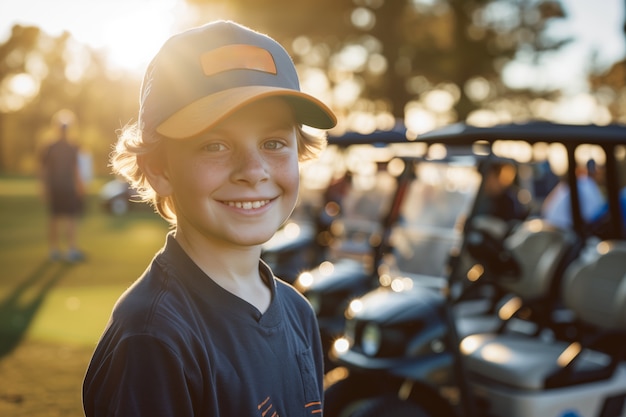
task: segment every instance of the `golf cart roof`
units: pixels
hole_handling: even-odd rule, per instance
[[[328,144],[336,145],[341,147],[345,147],[353,145],[366,144],[382,147],[388,144],[397,143],[410,143],[414,141],[408,139],[406,128],[400,124],[389,130],[379,130],[369,133],[361,133],[350,131],[344,133],[340,135],[328,135]]]
[[[498,140],[522,140],[530,143],[543,142],[559,142],[567,145],[588,144],[609,145],[626,143],[626,125],[618,124],[602,125],[581,125],[561,124],[543,121],[532,121],[524,123],[514,123],[483,127],[472,126],[465,123],[457,123],[427,132],[418,136],[418,141],[456,145],[467,144],[482,140],[490,142]]]
[[[416,139],[409,137],[406,127],[400,123],[389,130],[378,130],[368,133],[360,133],[351,131],[336,135],[328,135],[328,143],[344,147],[360,144],[367,144],[383,147],[388,144],[397,143],[439,143],[453,145],[469,145],[476,141],[519,140],[530,143],[545,142],[559,142],[565,145],[596,144],[603,146],[618,144],[626,144],[626,124],[620,124],[596,125],[592,124],[580,125],[555,123],[546,121],[527,121],[529,122],[501,124],[485,127],[474,126],[461,122],[435,129],[419,135]]]

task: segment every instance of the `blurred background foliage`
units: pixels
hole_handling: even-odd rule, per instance
[[[570,38],[556,36],[549,26],[567,17],[565,7],[557,0],[187,0],[187,15],[177,23],[179,30],[219,18],[233,19],[270,35],[286,46],[298,66],[303,88],[330,104],[340,117],[338,131],[350,129],[360,131],[389,127],[401,119],[414,135],[458,120],[484,124],[539,118],[556,119],[551,110],[563,92],[555,88],[516,88],[505,82],[504,69],[513,60],[539,65],[544,59],[571,42]],[[92,156],[94,175],[108,174],[107,160],[118,129],[136,118],[141,74],[108,66],[106,53],[80,44],[68,33],[52,37],[38,28],[15,25],[7,41],[0,45],[0,173],[26,175],[35,174],[37,165],[37,150],[52,134],[50,119],[61,108],[71,109],[78,118],[72,134]],[[591,56],[586,71],[589,86],[588,93],[594,104],[580,123],[624,122],[626,117],[625,62],[618,62],[608,69],[598,67]]]

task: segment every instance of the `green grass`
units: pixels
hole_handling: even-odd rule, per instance
[[[0,263],[2,270],[0,277],[0,300],[13,294],[18,286],[30,279],[35,281],[31,287],[32,292],[47,279],[55,279],[54,285],[44,295],[43,302],[32,325],[28,330],[29,337],[46,340],[51,339],[69,343],[94,343],[97,339],[94,335],[93,327],[102,328],[113,304],[118,295],[144,270],[156,250],[162,245],[168,225],[149,210],[134,211],[119,217],[111,216],[100,207],[96,191],[101,181],[92,185],[93,192],[89,199],[88,209],[80,224],[79,241],[87,256],[87,262],[74,265],[47,263],[46,224],[46,211],[38,195],[38,183],[32,179],[0,179]],[[72,328],[65,339],[62,333],[54,334],[52,324],[57,317],[65,319],[65,327]],[[70,315],[66,304],[72,306]]]
[[[86,213],[80,224],[79,235],[80,246],[87,254],[87,262],[72,265],[59,262],[49,262],[46,238],[46,211],[39,194],[39,183],[33,178],[0,178],[0,348],[0,416],[30,417],[81,416],[80,392],[82,379],[92,351],[106,323],[116,299],[144,270],[154,254],[163,244],[169,225],[148,209],[135,210],[123,216],[111,216],[101,208],[97,192],[105,179],[92,182]],[[9,342],[13,339],[20,343],[12,347]]]
[[[46,341],[51,341],[63,344],[93,346],[100,336],[108,318],[112,306],[124,288],[118,285],[111,286],[99,286],[62,288],[52,291],[41,308],[41,312],[32,323],[31,338]]]

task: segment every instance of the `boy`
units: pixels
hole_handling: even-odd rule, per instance
[[[276,278],[260,260],[261,244],[268,240],[291,213],[296,202],[299,182],[298,162],[313,157],[325,144],[324,138],[305,134],[300,125],[331,129],[337,121],[331,110],[313,97],[300,92],[295,67],[285,50],[275,40],[232,22],[219,21],[176,35],[166,42],[148,67],[142,87],[139,124],[122,132],[112,159],[114,169],[126,177],[174,228],[146,271],[120,298],[89,365],[82,390],[85,416],[320,416],[322,411],[322,355],[315,315],[305,299],[291,287]]]

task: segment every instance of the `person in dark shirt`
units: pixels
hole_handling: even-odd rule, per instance
[[[524,220],[528,214],[528,210],[520,202],[517,196],[517,189],[514,183],[516,172],[514,165],[502,163],[488,163],[483,181],[483,200],[479,202],[479,213],[496,217],[506,222]]]
[[[68,140],[68,122],[59,122],[59,129],[58,138],[44,149],[41,155],[40,166],[40,175],[43,186],[43,193],[49,216],[48,229],[49,255],[52,260],[58,260],[62,258],[61,241],[62,235],[66,240],[67,247],[66,260],[73,262],[84,260],[84,254],[77,246],[77,231],[79,218],[83,212],[84,204],[84,184],[80,175],[79,162],[79,147]]]
[[[330,108],[311,96],[300,91],[296,68],[284,48],[267,36],[230,21],[218,21],[174,35],[162,47],[148,67],[142,85],[139,121],[122,131],[111,160],[115,171],[125,177],[173,228],[143,275],[120,297],[92,357],[83,384],[83,404],[86,417],[141,416],[158,417],[321,416],[323,404],[323,356],[316,316],[308,301],[290,285],[276,277],[260,257],[262,244],[271,238],[295,207],[299,185],[299,162],[316,156],[325,146],[325,135],[305,133],[302,124],[325,130],[333,127],[337,121]]]

